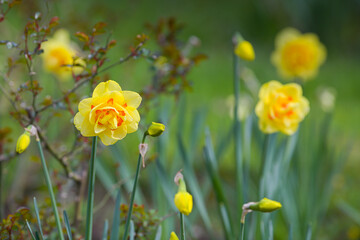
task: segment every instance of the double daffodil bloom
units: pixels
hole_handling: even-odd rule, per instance
[[[43,60],[44,69],[52,73],[57,76],[61,80],[68,80],[72,75],[72,71],[76,75],[81,73],[83,71],[83,67],[86,66],[85,62],[80,58],[78,58],[77,54],[70,40],[69,34],[65,29],[60,29],[54,33],[53,37],[48,39],[48,41],[42,43],[43,54],[41,55]],[[73,67],[69,67],[69,65],[76,65]]]
[[[271,59],[272,63],[277,67],[278,71],[284,78],[288,79],[299,78],[303,80],[307,80],[315,77],[321,64],[326,60],[326,49],[315,34],[307,33],[302,35],[298,30],[291,28],[286,28],[277,35],[275,42],[275,50],[272,54]]]
[[[142,99],[138,93],[130,91],[123,91],[118,83],[112,80],[108,80],[97,85],[91,98],[84,99],[80,102],[78,107],[79,111],[75,116],[74,121],[75,126],[81,133],[84,137],[99,136],[104,145],[110,145],[124,138],[129,133],[135,132],[138,128],[138,124],[140,120],[140,116],[137,110],[140,104]]]
[[[310,109],[308,100],[302,95],[302,89],[300,85],[293,83],[283,85],[279,82],[275,81],[270,81],[270,82],[263,84],[259,92],[259,101],[256,106],[255,110],[256,114],[259,118],[259,128],[265,133],[273,133],[279,131],[290,136],[295,133],[299,124],[305,117],[308,113]]]

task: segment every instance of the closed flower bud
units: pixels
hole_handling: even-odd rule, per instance
[[[25,151],[29,145],[30,143],[30,133],[27,131],[26,131],[18,138],[16,148],[16,152],[20,154],[21,153]]]
[[[178,193],[175,195],[174,200],[175,205],[182,214],[188,215],[191,213],[193,206],[193,199],[191,194],[187,192],[186,187],[185,180],[184,182],[183,178],[179,178],[178,180],[178,184],[179,188],[178,189]]]
[[[249,206],[250,209],[254,211],[267,212],[271,212],[276,210],[282,207],[281,203],[276,201],[271,200],[267,198],[263,198],[262,200],[254,204]]]
[[[152,122],[152,123],[149,127],[147,131],[147,134],[153,137],[156,137],[161,135],[165,130],[165,125],[164,125],[160,123]]]
[[[170,239],[168,240],[179,240],[179,239],[176,234],[175,232],[171,232]]]
[[[175,195],[174,202],[176,206],[180,212],[186,215],[188,215],[192,212],[193,204],[193,200],[192,195],[187,192],[183,191],[180,191]]]
[[[240,41],[235,48],[235,54],[241,58],[242,59],[248,61],[253,61],[255,58],[255,53],[252,45],[250,42],[246,41],[242,40],[244,41]]]

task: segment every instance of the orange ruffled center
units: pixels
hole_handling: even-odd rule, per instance
[[[126,103],[122,104],[115,102],[113,98],[111,98],[105,103],[103,103],[96,106],[92,105],[91,104],[90,121],[94,123],[95,123],[95,132],[98,133],[108,129],[114,130],[121,126],[126,120],[126,116],[129,115],[126,109],[127,105]]]
[[[283,94],[281,94],[277,96],[276,99],[270,108],[270,110],[268,114],[268,118],[271,120],[279,119],[283,119],[285,117],[289,118],[294,115],[294,104],[294,100],[292,96],[287,96]]]

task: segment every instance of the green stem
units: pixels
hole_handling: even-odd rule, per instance
[[[243,181],[243,174],[242,155],[241,132],[241,123],[238,116],[239,101],[240,95],[240,76],[239,59],[237,55],[233,52],[234,66],[234,99],[235,97],[234,104],[234,132],[235,152],[236,174],[236,184],[237,202],[237,206],[239,214],[241,215],[243,201],[242,200],[242,193],[243,189],[242,185]]]
[[[93,215],[94,195],[95,174],[95,159],[97,144],[97,136],[95,136],[94,138],[93,136],[92,147],[91,156],[88,175],[88,198],[87,202],[86,223],[86,232],[85,239],[87,240],[91,240],[92,238]]]
[[[141,165],[141,159],[142,157],[140,153],[139,154],[137,166],[136,173],[134,181],[133,188],[129,205],[128,213],[126,221],[124,233],[123,238],[123,240],[126,240],[128,235],[129,226],[130,224],[133,207],[133,205],[135,197],[136,189],[140,171]],[[142,140],[142,144],[144,143],[146,138],[147,134],[145,133]]]
[[[184,216],[181,212],[180,214],[180,222],[181,226],[180,231],[180,238],[181,240],[185,240],[185,229]]]
[[[42,165],[46,183],[49,191],[52,205],[53,210],[55,217],[56,224],[59,234],[61,240],[64,240],[64,236],[62,230],[61,223],[58,211],[55,197],[52,186],[49,174],[44,156],[40,140],[38,139],[37,138],[37,143],[40,155]]]
[[[241,228],[240,233],[240,240],[244,240],[245,238],[244,239],[245,233],[245,221],[242,223],[241,224],[240,230]]]

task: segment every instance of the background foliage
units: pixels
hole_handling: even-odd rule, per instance
[[[173,206],[169,204],[176,190],[171,177],[182,167],[196,201],[194,215],[190,217],[194,239],[208,239],[207,231],[211,225],[219,238],[223,237],[220,218],[205,163],[202,147],[212,139],[220,177],[231,209],[235,206],[233,159],[234,159],[233,143],[224,141],[231,131],[232,119],[229,113],[233,110],[226,99],[233,93],[232,70],[232,36],[236,30],[253,43],[257,56],[256,61],[249,64],[260,84],[273,79],[280,79],[269,60],[274,47],[274,37],[283,27],[292,26],[304,32],[315,32],[327,48],[328,57],[317,78],[305,85],[304,93],[311,100],[311,112],[303,124],[290,169],[292,179],[285,177],[279,180],[284,192],[290,196],[300,215],[299,229],[289,228],[289,219],[295,219],[288,204],[283,212],[276,214],[275,239],[286,239],[290,231],[301,231],[302,236],[307,233],[309,223],[314,225],[314,239],[360,239],[359,197],[358,184],[360,129],[358,125],[360,99],[358,93],[360,87],[359,52],[360,28],[358,23],[360,6],[358,1],[335,1],[309,0],[225,1],[221,3],[217,1],[74,1],[66,0],[62,1],[25,1],[9,12],[0,26],[1,40],[21,38],[24,25],[35,12],[42,11],[44,20],[59,15],[59,28],[67,28],[72,34],[72,39],[76,41],[75,32],[90,32],[93,25],[100,21],[108,23],[106,30],[112,33],[111,38],[118,42],[107,54],[111,62],[127,55],[133,39],[140,32],[151,36],[145,47],[155,52],[165,53],[148,24],[155,26],[159,19],[173,17],[184,26],[177,37],[186,43],[191,36],[197,36],[202,44],[190,53],[194,56],[200,52],[206,54],[208,59],[195,66],[187,76],[192,89],[179,97],[162,96],[143,108],[143,127],[155,118],[169,124],[167,133],[158,141],[152,141],[148,167],[141,175],[138,202],[145,204],[146,212],[139,208],[139,215],[157,226],[158,217],[167,219],[161,229],[166,239],[177,220],[172,216]],[[130,191],[134,170],[139,134],[131,134],[121,143],[103,150],[99,158],[95,203],[96,232],[101,235],[104,219],[111,219],[115,204],[116,186],[121,185],[124,196]],[[21,221],[22,212],[17,209],[23,205],[33,210],[33,196],[37,197],[42,214],[46,215],[49,205],[43,179],[39,176],[40,164],[34,144],[27,152],[3,164],[1,191],[3,219],[12,214]],[[155,72],[152,62],[142,57],[111,69],[104,76],[118,81],[124,89],[131,89],[140,92],[152,82]],[[249,123],[253,133],[249,163],[249,174],[254,182],[249,184],[249,196],[255,197],[258,193],[251,193],[252,184],[258,185],[261,174],[261,153],[264,140],[256,129],[257,122],[254,116],[244,124],[245,130]],[[49,156],[50,165],[53,170],[52,180],[58,191],[60,204],[73,216],[76,209],[68,209],[74,200],[73,183],[65,178],[61,166]],[[71,126],[68,113],[60,113],[58,120],[49,122],[47,130],[49,141],[57,143],[56,148],[71,147],[72,140],[64,130]],[[15,141],[23,130],[8,113],[10,105],[1,94],[0,128],[8,127],[12,130],[5,146],[10,149],[15,148]],[[336,90],[336,105],[332,114],[323,113],[319,103],[319,90],[323,87],[330,87]],[[42,73],[41,84],[48,92],[39,96],[43,99],[49,94],[59,96],[59,88],[66,89],[68,83],[58,83],[50,74]],[[0,72],[6,71],[7,56],[17,52],[4,46],[0,50]],[[251,96],[250,106],[254,106],[256,98],[252,89],[243,87],[242,92]],[[85,164],[85,159],[71,159],[71,165]],[[22,82],[23,74],[15,72],[16,80]],[[153,213],[148,209],[157,209],[157,214],[152,221]],[[343,155],[348,155],[346,162],[338,160]],[[349,153],[348,146],[349,141],[354,147]],[[323,199],[317,194],[324,189]],[[279,145],[285,140],[277,136]],[[48,227],[54,224],[49,217]],[[208,139],[203,133],[208,129]],[[39,58],[35,64],[42,65]],[[57,139],[66,140],[58,144]],[[6,219],[3,225],[11,223]],[[292,181],[301,185],[291,185]],[[141,222],[136,226],[142,229]],[[312,149],[320,150],[315,154]]]

